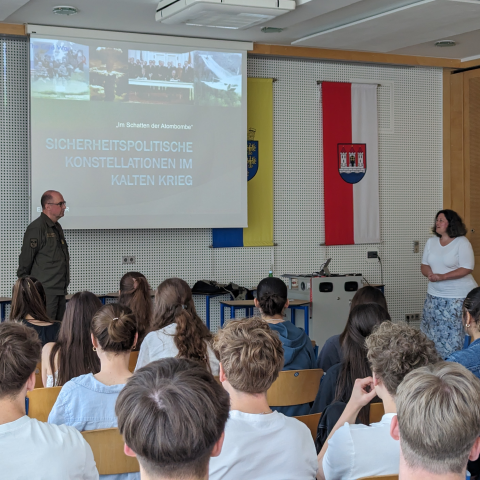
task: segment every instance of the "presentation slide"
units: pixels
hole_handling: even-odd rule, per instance
[[[43,192],[50,189],[61,191],[67,203],[67,210],[61,223],[64,228],[182,228],[247,227],[246,53],[241,51],[207,50],[156,44],[151,45],[122,41],[36,37],[32,35],[30,59],[31,89],[31,173],[32,217],[36,218],[41,210],[40,199]]]

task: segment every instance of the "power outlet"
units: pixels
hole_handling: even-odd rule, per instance
[[[420,314],[416,313],[418,314],[406,314],[405,317],[405,322],[408,324],[412,323],[410,322],[414,322],[416,323],[420,322]]]
[[[131,265],[135,264],[136,258],[134,255],[129,255],[127,256],[123,256],[122,259],[122,264],[127,265]]]
[[[378,250],[370,250],[368,251],[367,252],[367,261],[373,262],[377,262],[378,260]]]

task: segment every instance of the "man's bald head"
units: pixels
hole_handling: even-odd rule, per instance
[[[51,202],[53,199],[54,194],[58,194],[61,195],[58,191],[50,190],[48,190],[42,195],[41,200],[41,204],[42,210],[45,210],[47,203]]]

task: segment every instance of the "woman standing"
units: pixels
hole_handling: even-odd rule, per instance
[[[471,274],[474,268],[474,254],[471,244],[465,236],[466,228],[461,218],[456,212],[447,209],[439,211],[436,216],[435,223],[432,231],[436,236],[429,239],[426,243],[422,259],[421,272],[429,280],[426,300],[424,305],[421,329],[435,344],[439,354],[444,359],[454,352],[461,349],[463,344],[462,311],[463,302],[468,293],[477,285]]]

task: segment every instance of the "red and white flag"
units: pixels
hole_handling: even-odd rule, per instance
[[[376,243],[380,243],[378,145],[377,84],[357,84],[330,82],[322,82],[323,139],[325,231],[325,245],[338,245]]]

